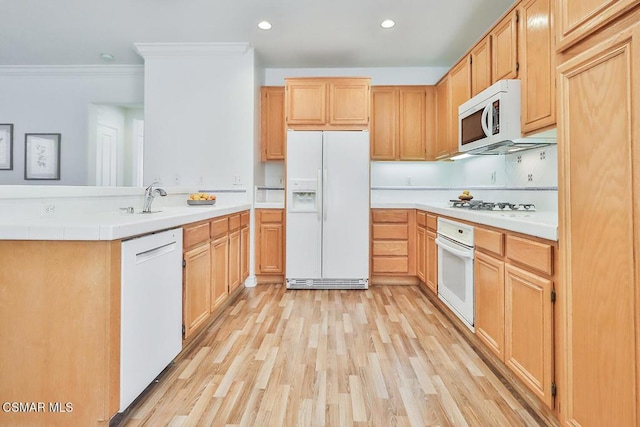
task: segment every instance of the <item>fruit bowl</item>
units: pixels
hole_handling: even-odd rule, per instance
[[[187,204],[192,206],[205,205],[214,205],[216,202],[216,200],[187,200]]]
[[[473,199],[473,196],[469,195],[460,195],[458,198],[463,201],[468,201]]]

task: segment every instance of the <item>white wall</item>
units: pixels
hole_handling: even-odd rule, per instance
[[[205,189],[240,188],[253,188],[255,92],[253,48],[240,53],[190,51],[187,46],[182,53],[179,47],[169,44],[165,52],[161,44],[154,44],[149,53],[142,50],[145,61],[145,124],[144,185],[156,180],[165,185],[192,185]]]
[[[143,69],[138,66],[111,66],[37,67],[0,67],[0,123],[14,123],[13,148],[13,171],[0,170],[0,184],[77,185],[88,185],[87,173],[89,105],[94,103],[115,104],[143,104]],[[61,133],[61,169],[60,180],[52,181],[24,181],[24,159],[25,133]]]

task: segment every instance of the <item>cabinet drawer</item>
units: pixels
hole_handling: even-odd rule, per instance
[[[262,210],[260,214],[260,223],[283,223],[283,210]]]
[[[436,231],[437,229],[437,218],[435,215],[427,214],[427,227],[428,229]]]
[[[187,227],[184,228],[183,243],[184,247],[187,248],[194,245],[209,239],[210,228],[209,227],[209,222]]]
[[[408,256],[408,241],[374,241],[372,250],[373,256],[382,256],[386,255],[391,256]]]
[[[504,237],[503,233],[482,228],[477,228],[476,226],[474,235],[475,243],[475,247],[489,251],[501,256],[504,255]]]
[[[211,237],[216,237],[225,233],[229,231],[229,224],[228,217],[221,218],[215,219],[211,221]]]
[[[373,273],[399,273],[404,274],[408,273],[408,257],[373,257]]]
[[[250,215],[248,211],[247,211],[240,213],[240,222],[242,227],[248,226],[249,225]]]
[[[392,239],[399,240],[408,239],[408,224],[373,224],[373,231],[372,235],[374,240],[379,239]]]
[[[374,210],[372,213],[372,223],[408,223],[408,210],[395,210]]]
[[[240,214],[234,214],[229,217],[229,230],[235,230],[239,228],[240,228],[241,218],[240,219]]]
[[[513,260],[549,275],[553,274],[553,248],[551,245],[514,236],[507,235],[506,240],[506,255],[509,259]]]
[[[416,221],[419,226],[425,227],[426,225],[427,220],[427,216],[426,212],[422,211],[417,211],[416,216]]]

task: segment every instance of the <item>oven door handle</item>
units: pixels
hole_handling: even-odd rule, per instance
[[[462,250],[455,247],[454,244],[450,243],[446,240],[438,236],[435,240],[436,245],[443,249],[457,256],[464,258],[468,258],[473,259],[474,257],[474,253],[473,249]]]

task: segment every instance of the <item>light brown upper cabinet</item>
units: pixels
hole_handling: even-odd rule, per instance
[[[441,159],[448,156],[450,147],[451,132],[450,97],[450,92],[449,75],[447,74],[437,83],[436,88],[436,139],[429,157],[432,159]]]
[[[470,53],[470,60],[472,69],[471,76],[471,94],[474,96],[491,85],[492,81],[492,75],[491,40],[490,36],[486,36],[474,46]]]
[[[288,127],[301,130],[322,129],[367,129],[369,120],[370,78],[293,78],[285,79],[285,119]]]
[[[518,77],[519,66],[518,51],[518,35],[517,31],[519,18],[517,10],[512,10],[509,14],[504,17],[491,31],[489,35],[491,42],[491,82],[494,83],[499,80],[506,79],[513,79]]]
[[[286,136],[285,117],[285,91],[283,86],[266,86],[261,88],[261,161],[272,160],[284,160],[285,156],[285,140]]]
[[[519,46],[521,67],[520,76],[522,82],[521,101],[521,127],[523,135],[530,134],[554,126],[556,122],[556,88],[555,73],[556,63],[555,56],[552,0],[523,0],[518,7],[520,26]]]
[[[427,160],[427,145],[433,142],[435,130],[434,122],[435,118],[435,103],[434,88],[430,86],[378,86],[372,88],[371,152],[371,160]]]
[[[458,153],[458,128],[459,106],[471,98],[471,64],[470,57],[466,56],[456,65],[449,71],[450,99],[450,113],[451,127],[448,152],[449,157]]]
[[[556,0],[556,6],[557,28],[557,45],[558,51],[562,51],[599,29],[603,27],[614,19],[622,15],[640,3],[640,0]]]

